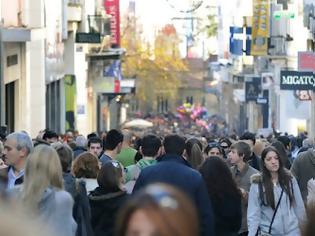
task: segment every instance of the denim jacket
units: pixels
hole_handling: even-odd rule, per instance
[[[294,197],[295,201],[291,208],[289,198],[285,191],[283,193],[278,210],[275,216],[273,224],[271,230],[271,235],[276,236],[299,236],[300,234],[299,225],[301,225],[306,216],[305,213],[305,209],[304,205],[298,185],[296,179],[292,176],[292,185]],[[250,188],[248,208],[247,217],[248,222],[249,236],[255,236],[259,226],[262,232],[268,233],[274,211],[270,206],[266,206],[262,204],[260,197],[259,190],[259,181],[261,181],[261,174],[257,174],[252,177],[252,183]],[[277,204],[281,194],[282,188],[278,183],[274,188],[275,205]]]

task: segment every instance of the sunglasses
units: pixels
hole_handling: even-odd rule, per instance
[[[144,191],[150,196],[151,196],[155,203],[159,206],[165,208],[169,208],[174,210],[179,208],[178,204],[179,205],[177,200],[172,196],[162,187],[157,185],[152,185],[154,186],[150,186]]]

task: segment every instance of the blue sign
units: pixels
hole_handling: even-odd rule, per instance
[[[245,27],[247,28],[241,27],[230,27],[230,53],[234,55],[238,55],[240,56],[244,54],[245,53],[246,55],[250,55],[251,39],[251,31],[252,31],[251,27]],[[245,48],[243,48],[243,43],[246,39]],[[244,33],[244,28],[246,32]]]

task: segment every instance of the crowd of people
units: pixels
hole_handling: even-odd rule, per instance
[[[295,236],[306,236],[315,235],[315,229],[312,222],[315,218],[315,144],[305,133],[298,137],[287,135],[272,135],[268,137],[257,137],[254,133],[246,132],[239,136],[212,137],[172,134],[160,136],[153,132],[137,137],[129,130],[120,130],[114,129],[100,134],[94,133],[85,136],[69,131],[63,137],[47,129],[33,139],[24,131],[2,135],[0,143],[0,212],[7,212],[0,215],[0,235],[34,235],[40,231],[42,235],[87,236],[115,235],[120,236],[192,236],[196,235],[209,236],[254,236],[258,235]],[[19,229],[7,228],[11,223],[8,217],[26,219]],[[2,226],[3,222],[9,222]]]

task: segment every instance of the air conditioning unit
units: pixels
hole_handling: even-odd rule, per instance
[[[273,36],[271,37],[270,38],[269,53],[271,56],[275,56],[286,55],[286,51],[287,43],[284,36]]]

